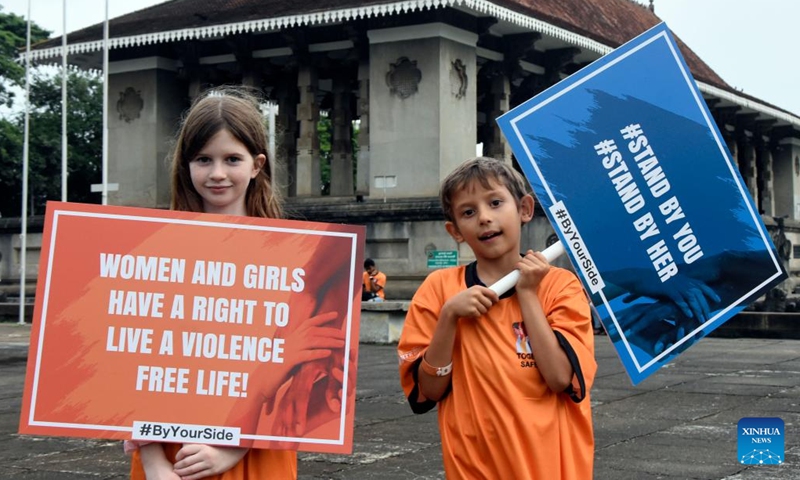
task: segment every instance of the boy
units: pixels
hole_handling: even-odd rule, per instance
[[[593,436],[589,393],[596,370],[589,305],[578,279],[569,271],[550,266],[541,253],[529,251],[520,257],[521,226],[532,219],[534,202],[525,189],[525,181],[513,168],[496,159],[476,158],[461,165],[444,180],[440,194],[448,232],[458,243],[467,242],[477,260],[469,265],[434,271],[427,277],[412,299],[398,347],[402,386],[414,413],[424,413],[439,404],[439,426],[447,479],[591,479],[593,474]],[[487,287],[515,268],[521,272],[516,287],[500,297]],[[518,348],[517,340],[528,343]]]
[[[380,302],[385,300],[385,292],[384,288],[386,283],[386,275],[378,270],[375,263],[371,258],[367,258],[364,262],[364,270],[362,280],[363,291],[362,292],[362,300],[367,301]]]

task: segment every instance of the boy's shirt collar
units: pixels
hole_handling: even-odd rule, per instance
[[[467,288],[478,285],[486,287],[486,285],[482,282],[478,276],[477,271],[477,260],[467,265],[465,269],[465,281]],[[499,297],[502,299],[508,298],[514,295],[516,291],[514,286]]]

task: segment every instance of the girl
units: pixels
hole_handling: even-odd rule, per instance
[[[243,90],[227,88],[212,91],[196,100],[185,118],[176,143],[172,160],[172,187],[171,208],[175,210],[273,218],[280,218],[282,214],[280,199],[272,184],[272,171],[267,156],[267,140],[262,117],[255,99]],[[297,459],[295,451],[220,447],[206,445],[126,442],[126,450],[133,450],[131,479],[174,479],[193,480],[211,477],[222,480],[262,479],[293,479],[297,477]],[[291,335],[305,345],[285,360],[280,369],[254,379],[261,395],[251,395],[258,403],[235,413],[251,425],[257,425],[262,403],[270,404],[279,388],[287,381],[295,367],[329,357],[345,345],[341,329],[329,325],[338,317],[334,312],[328,312],[301,323]]]

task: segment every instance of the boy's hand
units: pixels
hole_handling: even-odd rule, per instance
[[[383,286],[378,283],[378,279],[376,277],[372,276],[370,278],[371,282],[372,288],[371,288],[373,292],[377,292],[383,288]]]
[[[455,319],[463,317],[468,318],[478,318],[487,312],[491,306],[499,301],[498,295],[493,291],[487,287],[476,285],[465,290],[450,298],[443,306],[443,312]]]
[[[542,280],[549,271],[550,264],[541,252],[535,252],[529,249],[525,256],[521,259],[517,265],[520,275],[519,279],[516,286],[517,290],[531,290],[536,291]]]
[[[222,473],[227,471],[234,467],[244,456],[248,452],[248,448],[224,447],[216,447],[208,445],[186,444],[176,453],[175,473],[185,480],[195,480]]]

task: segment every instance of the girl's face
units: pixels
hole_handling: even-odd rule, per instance
[[[263,154],[253,157],[245,146],[224,128],[212,137],[189,163],[192,184],[203,200],[203,211],[207,213],[215,213],[233,215],[247,215],[245,200],[249,181],[257,175],[266,158]]]

